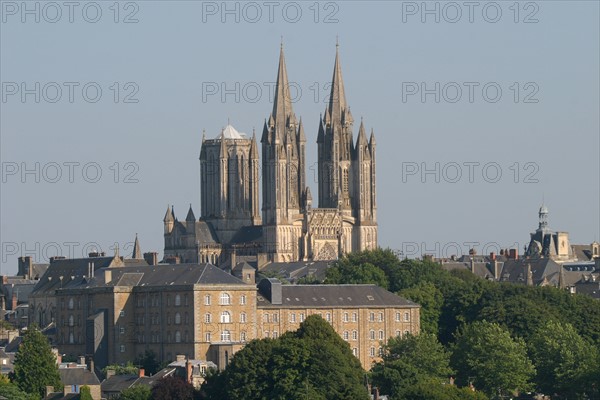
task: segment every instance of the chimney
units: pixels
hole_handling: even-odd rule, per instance
[[[231,269],[233,270],[237,263],[237,259],[236,252],[234,249],[231,255]]]
[[[92,258],[99,257],[100,253],[96,251],[88,253],[89,258]]]
[[[115,369],[108,369],[106,372],[106,379],[112,378],[111,377],[116,375],[116,373]]]
[[[496,260],[493,261],[494,271],[494,277],[496,281],[498,281],[500,280],[501,268],[501,263]]]
[[[93,373],[95,374],[95,366],[93,358],[90,358],[88,365],[88,370]]]
[[[496,260],[496,256],[495,252],[491,252],[490,255],[490,259],[491,261],[495,261]]]
[[[176,356],[176,361],[178,362],[182,362],[186,360],[186,356],[184,355],[179,354],[177,355]]]
[[[49,260],[51,264],[55,261],[59,260],[63,260],[67,258],[64,256],[51,256]]]
[[[31,276],[32,264],[32,257],[30,256],[23,256],[18,258],[18,274],[16,275],[23,276],[27,279]]]
[[[138,373],[138,377],[141,378],[145,376],[145,369],[143,368],[139,368]]]
[[[516,260],[520,259],[519,258],[518,253],[518,249],[514,248],[515,249],[510,249],[509,254],[509,258]]]
[[[104,282],[105,284],[109,284],[112,280],[112,270],[109,269],[111,268],[106,268],[104,271]]]
[[[455,384],[455,378],[451,376],[449,380],[449,384],[450,386],[454,386]]]
[[[185,366],[186,368],[186,379],[187,383],[192,383],[192,364],[188,359]]]
[[[18,302],[18,300],[16,292],[14,291],[13,290],[12,298],[12,302],[11,306],[12,306],[11,310],[16,310]],[[14,290],[14,288],[12,289]]]
[[[46,396],[44,397],[48,397],[50,394],[54,393],[54,387],[52,386],[46,386],[45,391]]]
[[[156,252],[146,252],[148,253],[144,253],[143,256],[144,260],[150,265],[157,265],[158,263],[158,253]]]
[[[373,393],[373,400],[379,400],[379,391],[378,387],[374,387],[373,391],[372,395]]]
[[[87,368],[87,364],[86,361],[85,356],[79,356],[79,365],[86,365]]]

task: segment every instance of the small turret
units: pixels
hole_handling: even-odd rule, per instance
[[[165,216],[163,220],[164,224],[164,233],[167,234],[171,233],[173,229],[174,225],[174,219],[175,221],[173,209],[172,207],[168,205],[167,210]]]

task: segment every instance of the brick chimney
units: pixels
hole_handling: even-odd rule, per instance
[[[514,248],[515,249],[510,249],[509,254],[509,258],[511,259],[518,260],[519,258],[518,253],[518,249]]]
[[[54,387],[52,386],[46,386],[45,389],[45,395],[47,398],[50,394],[54,393]]]
[[[495,261],[496,260],[496,256],[495,252],[491,252],[490,255],[490,259],[491,261]]]
[[[145,369],[143,368],[139,368],[138,373],[138,377],[140,378],[145,377]]]
[[[11,305],[11,310],[16,310],[18,302],[18,300],[16,292],[13,291]]]
[[[30,256],[23,256],[18,258],[18,271],[17,275],[22,276],[23,276],[27,279],[29,279],[31,275],[32,267],[32,257]]]
[[[106,370],[106,379],[112,378],[111,377],[116,375],[116,373],[115,369],[111,369],[113,368]]]

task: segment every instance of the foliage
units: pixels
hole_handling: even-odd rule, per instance
[[[152,396],[152,392],[148,386],[139,385],[137,386],[131,387],[124,390],[119,394],[118,400],[151,400]]]
[[[289,400],[310,398],[318,400],[323,399],[367,399],[366,390],[363,386],[364,372],[357,358],[353,356],[349,346],[333,329],[330,324],[317,315],[307,317],[296,332],[288,332],[277,339],[265,339],[252,341],[234,355],[230,363],[224,371],[207,376],[206,380],[202,387],[202,394],[208,399],[250,400],[255,399],[282,399]]]
[[[439,321],[444,300],[443,296],[440,290],[436,288],[434,284],[429,282],[421,282],[414,287],[401,290],[398,295],[413,301],[421,305],[420,316],[421,328],[421,332],[429,333],[437,335],[439,328]]]
[[[152,399],[157,400],[194,400],[195,392],[193,385],[178,377],[174,376],[166,376],[161,378],[152,389]]]
[[[0,331],[4,332],[7,331],[13,331],[18,329],[14,326],[14,325],[7,321],[3,319],[0,319]]]
[[[106,366],[101,371],[106,375],[108,370],[114,370],[116,375],[137,375],[139,371],[138,367],[136,367],[130,360],[124,365],[114,364]]]
[[[16,385],[10,382],[6,376],[0,374],[0,395],[8,399],[15,400],[37,400],[41,397],[36,394],[29,394],[25,392],[20,390]]]
[[[429,384],[438,385],[448,381],[453,372],[449,365],[449,354],[439,342],[434,334],[424,333],[417,335],[407,335],[401,338],[390,338],[387,344],[383,347],[384,351],[383,360],[372,367],[371,374],[373,385],[380,388],[381,393],[390,395],[394,398],[411,398],[406,395],[406,390],[421,381],[426,380]]]
[[[400,266],[400,262],[394,253],[389,249],[377,249],[357,252],[347,254],[334,263],[332,267],[328,269],[325,283],[334,284],[371,283],[393,291],[399,290],[395,284]]]
[[[93,400],[91,393],[90,387],[86,385],[83,385],[80,389],[80,400]]]
[[[459,388],[453,385],[443,385],[437,382],[429,382],[426,380],[422,380],[407,389],[402,398],[397,397],[391,399],[431,400],[488,400],[487,396],[481,392],[471,390],[470,388]]]
[[[533,334],[529,343],[530,354],[537,369],[537,376],[536,381],[540,390],[545,393],[551,394],[555,393],[570,398],[592,393],[594,382],[597,386],[600,382],[598,349],[585,341],[581,337],[571,325],[552,321],[548,321]]]
[[[532,386],[530,382],[535,373],[535,369],[531,361],[528,357],[525,342],[519,338],[512,338],[506,329],[495,323],[483,322],[476,322],[466,326],[458,336],[451,359],[452,365],[457,371],[457,384],[466,385],[470,383],[490,396],[495,395],[508,394],[518,391],[528,390]]]
[[[161,365],[157,358],[156,353],[152,350],[147,349],[144,354],[137,357],[135,361],[135,365],[137,365],[141,368],[144,368],[146,374],[154,375],[161,369]]]
[[[60,390],[62,386],[54,354],[47,339],[35,325],[31,325],[25,334],[22,342],[15,356],[14,367],[14,381],[20,389],[28,393],[33,393],[43,397],[45,393],[46,386],[53,386],[56,390]]]

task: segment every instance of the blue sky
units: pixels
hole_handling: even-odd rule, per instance
[[[280,41],[283,37],[289,79],[297,90],[293,105],[297,116],[302,117],[307,138],[307,177],[314,195],[318,190],[313,175],[319,114],[323,113],[338,40],[347,99],[357,123],[362,115],[367,129],[373,128],[377,139],[377,179],[380,244],[416,257],[428,252],[444,256],[467,251],[473,241],[479,252],[524,245],[537,225],[537,211],[543,199],[548,204],[552,229],[569,232],[573,243],[588,243],[600,239],[599,92],[599,3],[594,1],[506,2],[426,2],[390,2],[210,2],[192,1],[76,2],[72,9],[61,3],[1,1],[0,76],[2,83],[0,126],[2,174],[0,211],[3,273],[15,273],[18,255],[32,255],[40,263],[52,255],[78,256],[96,246],[111,254],[114,242],[127,254],[137,232],[143,251],[162,251],[162,220],[167,204],[174,204],[177,217],[184,219],[190,202],[199,216],[199,152],[203,128],[208,138],[216,136],[229,120],[241,132],[260,131],[271,110],[269,91],[276,77]]]

